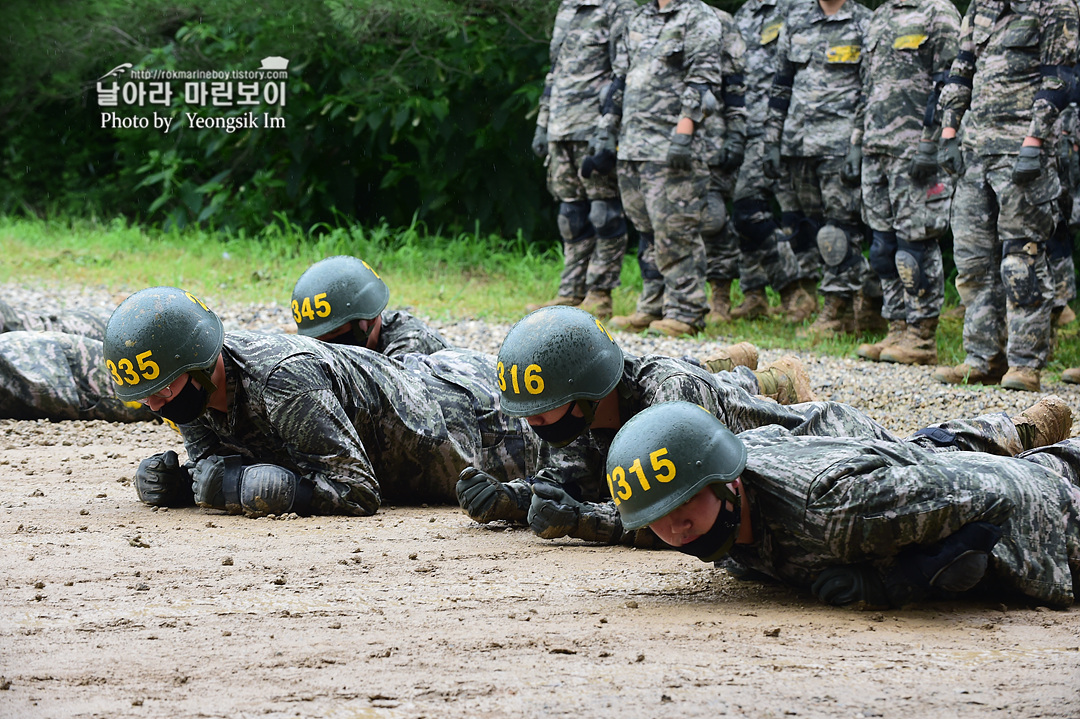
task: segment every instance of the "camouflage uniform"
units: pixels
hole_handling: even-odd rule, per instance
[[[156,416],[140,403],[126,404],[113,394],[114,383],[105,367],[102,341],[97,339],[74,334],[48,331],[13,331],[0,334],[0,417],[12,419],[88,420],[96,419],[117,422],[150,421]]]
[[[537,124],[546,130],[549,143],[547,156],[548,190],[559,203],[558,225],[564,244],[564,266],[557,295],[581,300],[588,290],[611,290],[619,285],[621,266],[626,247],[626,222],[619,199],[616,175],[593,173],[587,179],[578,172],[587,153],[587,142],[595,133],[599,119],[601,86],[610,82],[616,42],[633,7],[631,0],[563,0],[557,12],[550,47],[551,69],[546,78]]]
[[[770,204],[776,192],[777,181],[768,178],[762,168],[765,141],[764,124],[768,114],[769,90],[775,74],[775,52],[790,0],[747,0],[735,14],[734,19],[745,45],[745,101],[747,109],[747,144],[735,185],[732,218],[740,243],[740,286],[743,291],[759,289],[768,284],[779,290],[800,277],[800,271],[787,235],[780,231]]]
[[[313,485],[313,513],[371,515],[384,502],[456,502],[454,487],[460,471],[471,464],[499,478],[520,477],[533,471],[537,440],[525,421],[506,418],[499,410],[499,395],[492,382],[495,375],[494,357],[465,350],[444,350],[431,355],[411,354],[396,360],[362,348],[336,346],[304,337],[237,332],[226,334],[223,351],[229,407],[227,414],[211,409],[193,423],[180,426],[191,462],[215,455],[241,455],[245,463],[266,462],[286,467]]]
[[[103,339],[105,327],[111,314],[111,310],[96,308],[44,313],[19,310],[0,300],[0,332],[23,331],[50,331],[89,337],[99,340]]]
[[[431,354],[450,347],[449,342],[438,332],[405,310],[386,310],[380,314],[382,322],[375,351],[391,357],[412,353]]]
[[[616,77],[625,80],[625,89],[615,94],[612,111],[603,120],[613,130],[618,129],[618,179],[627,214],[643,237],[639,255],[655,260],[655,269],[642,263],[643,279],[663,279],[663,298],[643,293],[638,303],[638,312],[703,327],[706,308],[704,285],[706,258],[700,229],[709,177],[705,156],[704,132],[695,132],[692,142],[692,169],[684,172],[668,168],[667,157],[678,120],[689,117],[697,126],[704,118],[704,94],[723,85],[721,62],[723,29],[713,11],[699,0],[672,0],[663,10],[652,0],[632,15],[620,42],[614,70]]]
[[[938,238],[946,230],[953,182],[942,170],[923,181],[912,180],[908,170],[920,140],[936,141],[939,129],[933,117],[937,93],[957,53],[960,17],[949,0],[890,0],[876,10],[871,18],[862,65],[863,86],[851,144],[862,146],[863,158],[861,177],[864,219],[874,233],[869,262],[882,282],[884,318],[914,322],[938,317],[944,297],[944,274]]]
[[[850,406],[834,402],[811,402],[787,406],[751,395],[759,391],[755,376],[746,368],[712,374],[687,363],[660,356],[626,357],[622,380],[618,384],[620,416],[623,423],[646,408],[664,402],[681,400],[700,405],[737,433],[771,424],[781,425],[795,435],[868,437],[891,442],[901,441],[869,417]],[[570,494],[587,503],[590,516],[594,518],[586,540],[647,546],[653,541],[650,530],[623,531],[618,512],[610,497],[605,479],[605,462],[615,431],[590,430],[566,447],[556,448],[542,442],[535,480],[560,485]],[[939,431],[933,438],[926,433],[911,437],[910,442],[933,451],[973,450],[1010,456],[1023,448],[1012,420],[1002,413],[969,420],[955,420],[936,426]]]
[[[746,46],[730,13],[713,7],[723,29],[723,51],[721,61],[723,84],[720,92],[724,113],[711,113],[702,123],[710,176],[701,232],[706,251],[707,262],[706,277],[709,281],[729,282],[738,277],[740,256],[738,241],[733,224],[729,221],[726,204],[733,198],[736,176],[720,167],[725,139],[730,133],[746,138],[745,73],[744,61]]]
[[[969,7],[961,25],[960,50],[939,102],[944,127],[957,128],[963,119],[963,175],[959,178],[953,204],[954,257],[958,272],[956,287],[966,308],[963,335],[966,365],[987,376],[1006,361],[1009,368],[1043,369],[1049,348],[1053,282],[1047,260],[1046,245],[1057,222],[1060,185],[1051,138],[1055,121],[1067,98],[1059,67],[1072,65],[1077,49],[1078,13],[1072,0],[1036,0],[1006,4],[998,0],[975,0]],[[1011,174],[1025,136],[1043,139],[1040,176],[1032,182],[1017,188]]]
[[[1004,528],[1005,534],[992,550],[987,579],[997,587],[1020,592],[1047,604],[1064,607],[1074,603],[1080,580],[1080,439],[1022,453],[1015,458],[971,452],[931,453],[912,445],[873,438],[798,437],[781,427],[765,427],[739,435],[747,447],[747,460],[741,482],[752,511],[753,544],[734,544],[730,556],[740,564],[798,586],[810,586],[822,570],[838,565],[870,564],[884,570],[905,546],[935,544],[970,522],[988,522]]]
[[[1048,245],[1048,259],[1055,286],[1053,308],[1055,314],[1063,310],[1067,304],[1076,298],[1076,270],[1073,257],[1075,232],[1080,228],[1080,206],[1078,202],[1080,191],[1080,153],[1075,148],[1080,136],[1080,119],[1075,101],[1071,101],[1059,115],[1058,150],[1059,173],[1063,190],[1060,199],[1061,215],[1053,236]],[[1080,84],[1077,80],[1074,67],[1072,94],[1080,93]]]
[[[851,297],[862,288],[869,269],[861,250],[863,236],[859,192],[842,184],[840,171],[849,148],[860,87],[860,61],[871,12],[853,0],[849,0],[832,16],[825,15],[817,1],[793,4],[776,51],[776,75],[770,90],[769,110],[765,131],[765,147],[780,145],[791,185],[778,190],[780,204],[798,214],[785,219],[785,224],[803,235],[796,249],[805,274],[814,274],[822,256],[825,266],[820,292]],[[818,247],[807,247],[810,237],[815,239]]]

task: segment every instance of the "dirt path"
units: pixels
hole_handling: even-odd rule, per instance
[[[155,511],[138,503],[128,480],[139,458],[180,444],[176,434],[160,426],[0,421],[0,717],[476,717],[1002,717],[1080,717],[1080,609],[1056,612],[1017,605],[946,603],[893,612],[863,612],[823,607],[810,596],[775,586],[740,581],[684,555],[541,541],[526,531],[488,529],[472,523],[457,508],[388,508],[372,518],[244,519],[195,509]]]

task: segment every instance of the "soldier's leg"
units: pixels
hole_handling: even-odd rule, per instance
[[[702,328],[707,308],[704,286],[706,259],[704,245],[700,233],[701,219],[708,180],[708,171],[704,163],[695,160],[691,171],[673,171],[664,163],[646,162],[642,170],[643,185],[648,177],[645,195],[650,217],[654,219],[656,258],[657,267],[664,279],[663,318],[685,325],[694,330]]]
[[[663,297],[663,279],[656,267],[653,257],[654,232],[652,221],[647,210],[645,195],[646,184],[642,177],[642,162],[632,161],[620,161],[617,166],[618,182],[620,194],[625,213],[638,232],[639,240],[637,259],[642,277],[643,289],[638,299],[635,312],[631,315],[611,318],[611,325],[617,329],[640,331],[648,327],[650,322],[661,317]]]
[[[586,143],[570,141],[549,142],[548,167],[548,190],[559,203],[557,222],[564,249],[564,265],[560,280],[557,300],[566,300],[562,304],[578,304],[585,295],[586,270],[595,242],[595,230],[589,220],[589,204],[583,183],[577,171]]]
[[[713,322],[730,321],[731,287],[739,272],[739,247],[726,206],[724,187],[729,176],[718,168],[709,168],[709,182],[701,228],[701,233],[706,255],[706,278],[711,290],[707,320]]]
[[[1053,319],[1055,326],[1060,322],[1068,304],[1076,298],[1076,289],[1075,266],[1073,258],[1073,236],[1068,223],[1064,220],[1060,220],[1054,234],[1048,244],[1047,252],[1052,275],[1054,280],[1055,292],[1053,304]]]
[[[590,178],[582,180],[590,203],[589,219],[596,231],[595,249],[589,262],[586,280],[588,292],[601,292],[610,298],[610,291],[620,285],[620,275],[627,242],[627,229],[626,216],[619,198],[617,176],[613,173],[605,176],[594,172]]]
[[[862,252],[863,233],[859,192],[845,185],[840,178],[840,168],[843,162],[842,158],[825,158],[816,164],[816,172],[826,225],[818,233],[818,245],[826,268],[821,285],[821,291],[826,294],[853,295],[863,289],[865,272],[869,269]]]
[[[887,156],[871,154],[864,156],[861,181],[864,217],[873,234],[869,253],[869,264],[879,279],[883,295],[882,316],[888,320],[906,320],[904,290],[897,267],[896,258],[898,238],[896,217],[890,191],[890,172],[893,168]]]
[[[999,209],[997,230],[1002,246],[1000,273],[1005,292],[1008,339],[1006,352],[1010,374],[1023,374],[1028,380],[1014,387],[1010,377],[1003,378],[1003,387],[1039,391],[1039,372],[1046,365],[1050,340],[1050,321],[1054,292],[1054,285],[1047,259],[1046,244],[1057,224],[1058,210],[1057,196],[1060,190],[1057,173],[1050,167],[1045,167],[1041,178],[1022,188],[1016,188],[1011,179],[1011,157],[989,172],[989,179],[998,197]]]

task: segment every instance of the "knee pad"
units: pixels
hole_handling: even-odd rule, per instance
[[[937,241],[908,242],[901,239],[898,244],[895,260],[895,270],[906,292],[911,295],[919,296],[929,289],[927,273],[922,270],[927,260],[928,243]]]
[[[869,263],[878,276],[885,279],[892,279],[897,277],[897,262],[896,255],[898,247],[897,233],[890,231],[880,231],[874,230],[869,255]]]
[[[570,243],[586,239],[594,235],[595,230],[589,220],[589,200],[569,202],[561,202],[557,219],[558,228],[563,241]]]
[[[256,464],[243,467],[235,485],[231,487],[227,478],[223,488],[227,504],[232,500],[239,504],[247,513],[259,515],[278,514],[293,512],[306,514],[311,500],[311,488],[300,481],[299,475],[285,468],[271,464]]]
[[[1035,267],[1037,258],[1044,248],[1039,247],[1033,255],[1027,248],[1031,243],[1014,240],[1003,242],[1003,255],[1000,268],[1001,278],[1008,296],[1016,305],[1023,306],[1038,304],[1042,299]]]
[[[654,261],[645,259],[645,250],[652,245],[654,238],[653,233],[639,233],[639,239],[638,262],[643,280],[662,280],[663,276],[659,271]]]
[[[1071,231],[1066,220],[1063,220],[1058,223],[1054,233],[1048,241],[1046,247],[1049,260],[1057,260],[1064,259],[1071,256],[1073,252],[1072,235]],[[1069,217],[1066,213],[1065,218]]]
[[[705,206],[702,216],[702,223],[700,229],[701,234],[706,235],[715,235],[721,233],[724,229],[727,223],[728,217],[727,209],[722,196],[717,192],[708,192],[706,198]]]
[[[848,233],[844,228],[829,222],[818,230],[816,236],[817,245],[825,265],[838,271],[845,270],[857,262],[857,258],[852,250],[852,243]]]
[[[613,239],[625,235],[627,231],[626,222],[621,202],[617,197],[613,199],[592,200],[588,218],[593,226],[598,237],[602,239]]]
[[[732,220],[740,240],[740,249],[744,252],[753,251],[767,245],[777,230],[777,225],[771,218],[771,213],[766,202],[758,199],[743,199],[734,201],[732,211]],[[754,220],[763,215],[770,218],[768,221]]]

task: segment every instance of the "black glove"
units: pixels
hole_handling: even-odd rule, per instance
[[[1021,186],[1029,184],[1038,179],[1042,171],[1040,159],[1042,152],[1041,147],[1031,146],[1022,146],[1012,171],[1012,178],[1014,183]]]
[[[460,506],[473,520],[483,523],[501,519],[525,523],[532,492],[525,480],[505,483],[472,466],[465,468],[460,474],[455,487],[455,492]]]
[[[968,591],[976,586],[987,570],[990,552],[1003,534],[1003,529],[988,522],[974,522],[965,525],[951,535],[929,547],[910,547],[899,554],[884,581],[892,605],[897,607],[934,596],[934,591],[952,593]]]
[[[859,186],[861,181],[861,174],[862,154],[861,145],[856,145],[852,144],[849,149],[841,169],[841,179],[844,184],[853,187]]]
[[[535,131],[531,146],[534,153],[538,158],[544,158],[548,153],[548,137],[546,128],[538,125]]]
[[[191,490],[191,479],[188,469],[180,465],[177,453],[172,450],[156,454],[141,461],[135,474],[134,482],[138,498],[144,503],[155,506],[178,507],[195,505]]]
[[[720,169],[725,172],[731,173],[737,171],[740,167],[743,161],[745,152],[745,139],[741,134],[735,133],[729,133],[725,138],[724,142],[721,148],[718,164]]]
[[[914,181],[921,183],[933,176],[938,170],[937,144],[933,141],[921,140],[918,144],[916,152],[910,164],[909,174]]]
[[[964,165],[960,140],[959,136],[949,138],[943,138],[939,146],[937,158],[938,164],[945,172],[952,176],[958,176],[963,174],[964,169]]]
[[[196,504],[201,507],[234,511],[239,512],[241,508],[237,506],[233,508],[227,507],[224,485],[226,473],[230,472],[230,480],[238,482],[238,476],[234,480],[232,473],[239,474],[241,468],[239,455],[223,456],[214,455],[196,462],[192,475],[192,490]]]
[[[686,172],[692,170],[692,153],[691,149],[692,135],[677,132],[673,133],[671,143],[669,147],[666,160],[669,167],[673,170],[681,172]]]
[[[608,175],[615,169],[616,163],[616,156],[614,152],[606,149],[595,155],[587,155],[582,163],[580,170],[582,178],[589,179],[594,172],[602,176]]]
[[[594,156],[606,151],[614,155],[616,148],[616,143],[614,139],[606,128],[601,128],[594,136],[589,139],[587,149],[588,155]]]
[[[813,593],[818,599],[827,604],[839,606],[860,602],[869,607],[889,607],[889,599],[881,578],[873,567],[862,565],[843,565],[829,568],[821,572],[811,587]]]
[[[538,481],[533,487],[533,495],[528,512],[528,523],[533,532],[542,538],[553,539],[573,534],[577,530],[583,505],[558,486]]]
[[[767,145],[764,152],[762,169],[766,177],[770,179],[781,179],[783,171],[780,147],[777,145]]]

